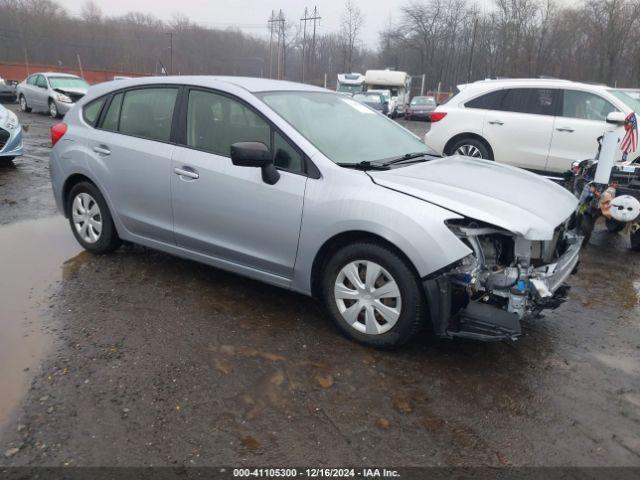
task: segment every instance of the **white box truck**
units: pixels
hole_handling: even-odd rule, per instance
[[[410,100],[411,77],[405,72],[390,70],[368,70],[365,74],[365,82],[367,91],[373,90],[380,91],[388,90],[390,95],[389,106],[389,115],[393,117],[404,114],[408,107]]]
[[[337,92],[348,93],[352,95],[363,92],[364,90],[365,76],[359,73],[345,73],[337,75]]]

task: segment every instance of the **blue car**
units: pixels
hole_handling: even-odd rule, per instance
[[[0,105],[0,160],[10,160],[17,156],[21,156],[23,153],[22,128],[15,113]]]

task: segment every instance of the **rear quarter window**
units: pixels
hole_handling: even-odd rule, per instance
[[[502,100],[504,96],[505,92],[504,90],[498,90],[480,96],[473,99],[465,103],[466,108],[484,109],[495,110],[499,110]]]
[[[99,116],[101,110],[103,106],[105,101],[105,97],[101,97],[101,98],[94,100],[86,105],[83,109],[83,118],[88,125],[95,126]]]

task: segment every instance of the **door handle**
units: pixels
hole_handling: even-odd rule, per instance
[[[175,168],[174,169],[174,173],[182,177],[186,177],[194,180],[199,178],[199,174],[194,170],[188,167],[179,168],[177,167]]]
[[[491,120],[487,122],[492,125],[500,125],[500,126],[504,124],[505,123],[499,120]]]
[[[556,128],[556,130],[562,132],[566,132],[571,133],[575,130],[569,127],[558,127],[560,128]]]
[[[111,151],[105,146],[103,145],[99,145],[101,146],[97,146],[93,147],[93,151],[101,155],[106,155],[104,156],[110,155]]]

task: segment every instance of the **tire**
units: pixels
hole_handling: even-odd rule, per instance
[[[630,232],[630,239],[631,249],[634,251],[640,251],[640,229],[631,234]]]
[[[89,182],[80,182],[71,189],[67,201],[67,210],[71,229],[77,241],[81,244],[83,248],[93,253],[100,254],[111,252],[120,246],[121,241],[118,235],[109,210],[104,198],[96,186]],[[91,215],[86,210],[96,212]],[[100,229],[96,227],[100,222]],[[97,205],[97,211],[93,210]]]
[[[380,348],[394,348],[406,343],[423,327],[423,313],[425,309],[425,299],[418,280],[410,265],[393,251],[383,246],[373,243],[356,243],[347,246],[336,252],[328,261],[323,272],[322,284],[323,300],[338,328],[349,337],[367,345]],[[377,300],[371,292],[384,287],[388,289],[387,294]],[[372,272],[379,271],[378,275],[371,274],[372,281],[367,281],[366,271]],[[349,278],[359,278],[359,284],[351,283]],[[336,297],[336,291],[343,293]]]
[[[608,217],[605,221],[605,222],[607,229],[610,233],[617,233],[624,229],[625,225],[625,223],[619,222],[614,219],[609,219]]]
[[[474,138],[466,137],[455,142],[449,150],[449,155],[459,154],[473,158],[493,160],[488,148],[483,142]]]
[[[589,242],[592,233],[594,228],[596,219],[588,214],[583,214],[578,217],[577,222],[577,229],[578,233],[584,237],[583,242],[583,246],[586,246]]]
[[[61,116],[58,111],[58,107],[54,101],[50,99],[48,103],[49,109],[49,113],[52,118],[61,118]]]
[[[22,111],[26,113],[28,113],[32,111],[32,110],[27,104],[26,98],[21,94],[19,97],[19,102],[21,110]]]

